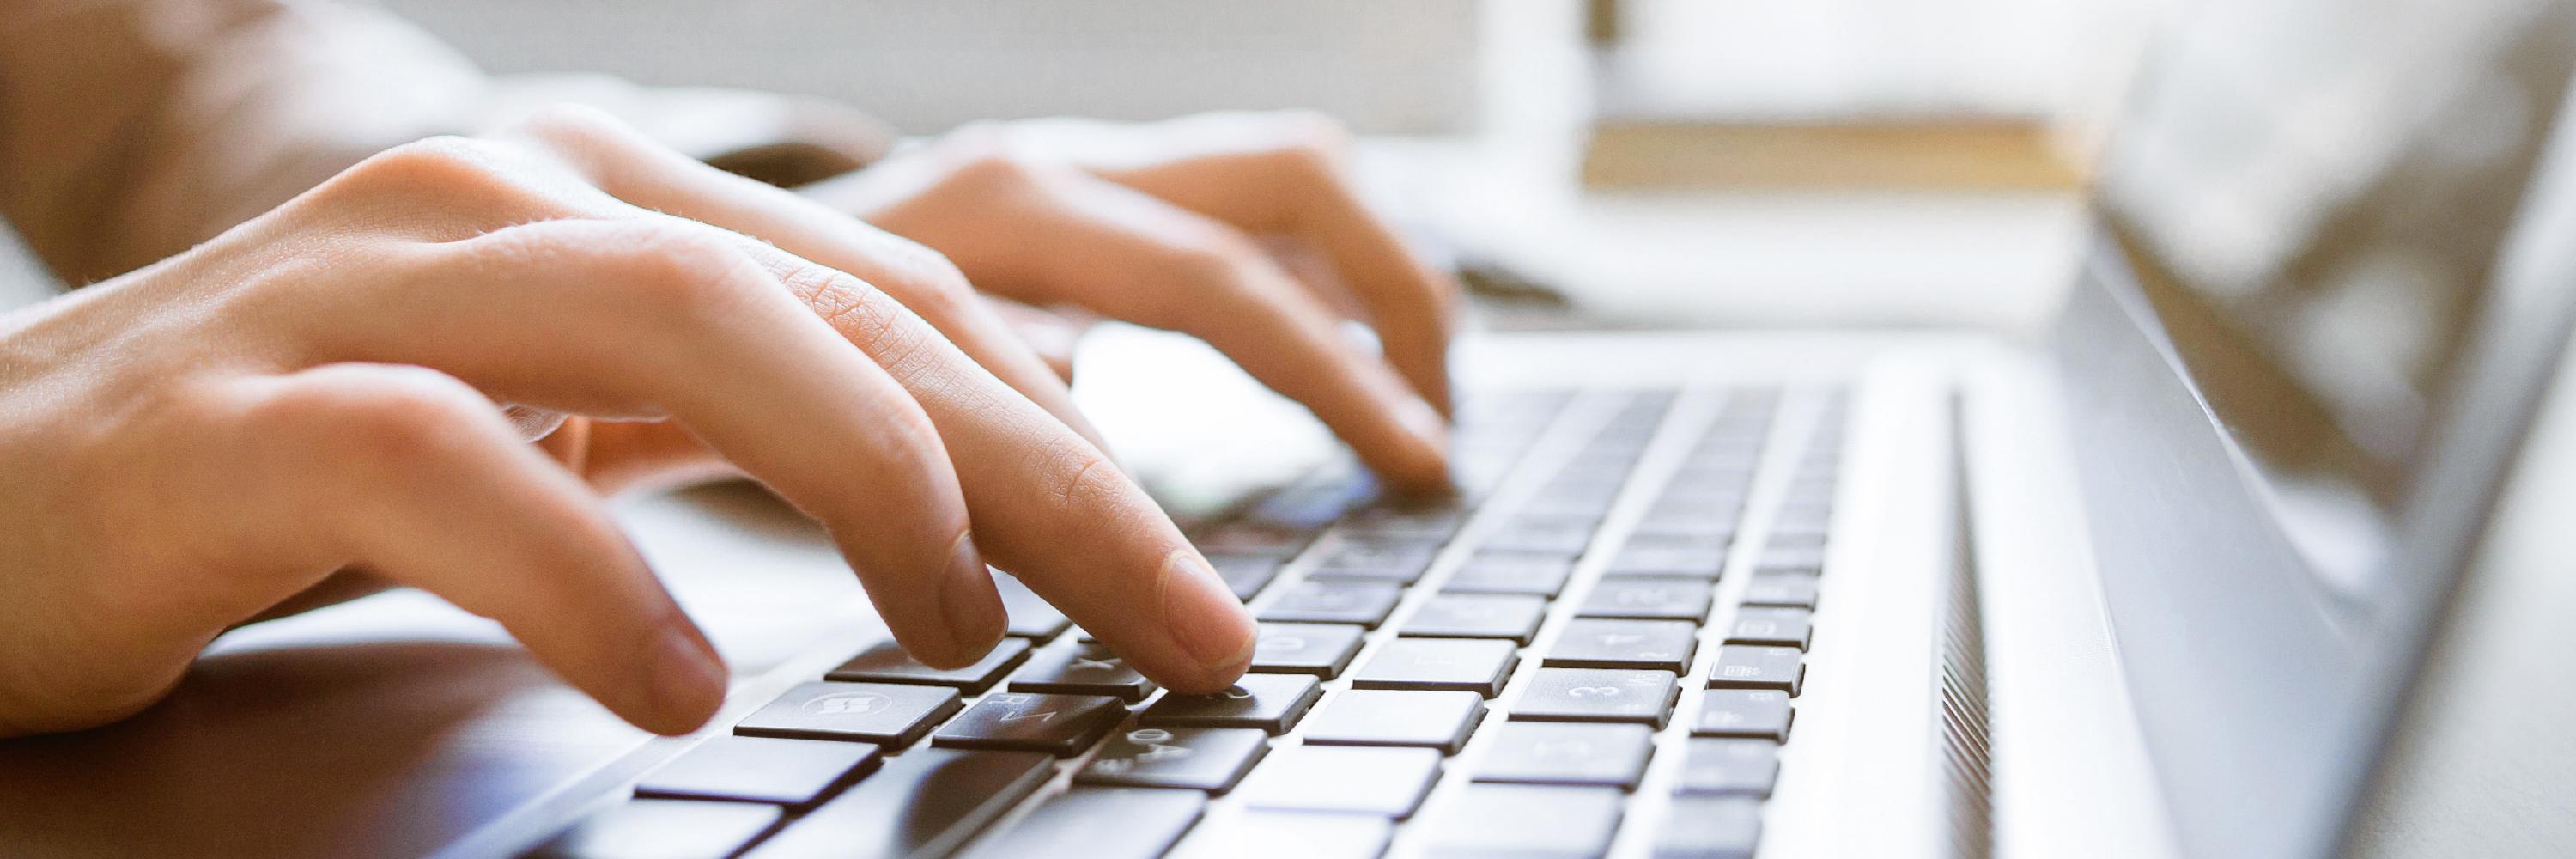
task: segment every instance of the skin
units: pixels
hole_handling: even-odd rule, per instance
[[[386,151],[184,253],[0,318],[0,486],[0,706],[0,736],[74,730],[119,720],[164,697],[205,644],[229,627],[362,592],[368,579],[417,586],[500,622],[543,664],[635,725],[665,734],[695,730],[721,705],[726,669],[603,511],[602,491],[733,473],[756,478],[825,525],[904,648],[933,666],[969,664],[1001,637],[1005,619],[985,564],[1013,571],[1148,675],[1182,693],[1223,689],[1248,666],[1254,630],[1242,607],[1150,499],[1109,462],[1065,392],[1065,366],[1030,346],[1064,335],[1064,317],[979,297],[967,278],[1026,305],[1071,307],[1206,336],[1270,385],[1305,402],[1399,486],[1442,486],[1449,284],[1410,258],[1340,179],[1337,132],[1309,115],[1235,115],[1140,127],[1037,125],[964,131],[802,196],[704,168],[596,112],[564,109],[485,138],[434,138]],[[1343,317],[1367,319],[1387,346],[1384,359],[1339,337]],[[1321,265],[1283,267],[1267,249],[1303,246]]]

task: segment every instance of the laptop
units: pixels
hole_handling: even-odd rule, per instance
[[[501,642],[354,619],[411,597],[391,594],[289,621],[333,644],[302,647],[260,627],[236,632],[163,707],[95,733],[0,743],[0,852],[36,855],[376,855],[616,857],[1867,856],[2324,856],[2344,850],[2380,762],[2403,717],[2568,332],[2576,266],[2576,143],[2557,131],[2576,35],[2564,3],[2253,0],[2206,5],[2161,36],[2124,109],[2093,195],[2098,227],[2053,334],[2035,343],[1943,331],[1487,333],[1461,344],[1456,499],[1391,498],[1341,460],[1190,515],[1189,530],[1263,624],[1253,674],[1221,696],[1170,696],[1008,580],[1013,636],[978,665],[947,672],[913,663],[864,621],[816,630],[779,611],[781,634],[727,650],[775,652],[698,736],[648,739],[589,714]],[[719,520],[744,576],[830,556],[721,492],[679,517],[648,501],[644,523]]]

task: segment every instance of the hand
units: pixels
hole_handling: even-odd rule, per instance
[[[700,726],[722,701],[722,664],[609,520],[592,488],[526,440],[560,414],[586,416],[593,432],[667,420],[823,521],[902,645],[931,665],[967,664],[1000,638],[1006,621],[984,563],[1009,568],[1145,672],[1181,692],[1222,689],[1247,665],[1254,636],[1240,605],[1152,502],[1073,427],[1063,387],[939,256],[793,195],[693,164],[592,113],[558,113],[496,140],[437,139],[390,150],[185,254],[0,319],[0,574],[0,736],[84,728],[132,714],[162,696],[214,635],[351,566],[426,589],[499,622],[554,671],[641,728],[676,733]]]
[[[1394,231],[1364,207],[1342,172],[1345,133],[1325,119],[1303,113],[1211,114],[1144,126],[1057,120],[971,127],[852,175],[805,189],[809,195],[946,254],[979,288],[1033,304],[1077,306],[1106,316],[1194,334],[1210,342],[1267,385],[1308,405],[1378,473],[1399,487],[1432,492],[1447,487],[1444,419],[1450,400],[1445,361],[1455,286],[1409,253]],[[1339,326],[1345,318],[1367,321],[1384,347],[1381,358],[1350,343]]]

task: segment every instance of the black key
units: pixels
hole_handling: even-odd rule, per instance
[[[1798,573],[1766,572],[1753,575],[1746,589],[1742,602],[1746,605],[1776,606],[1814,609],[1819,595],[1818,580],[1812,576]]]
[[[1474,774],[1475,781],[1494,782],[1609,786],[1633,791],[1642,780],[1652,751],[1652,730],[1639,724],[1567,724],[1536,722],[1508,722],[1498,728],[1498,735],[1490,740]]]
[[[1341,528],[1345,533],[1378,537],[1401,537],[1443,541],[1456,532],[1466,519],[1466,512],[1454,504],[1435,502],[1399,503],[1375,504],[1356,512],[1342,522]]]
[[[1659,576],[1605,576],[1598,580],[1579,613],[1581,617],[1684,620],[1696,623],[1705,622],[1712,601],[1711,586],[1705,579]]]
[[[1210,554],[1208,560],[1219,576],[1239,599],[1249,600],[1275,578],[1286,558],[1274,556]]]
[[[1656,670],[1539,668],[1509,713],[1515,720],[1573,722],[1630,722],[1663,727],[1678,699],[1677,673]]]
[[[1469,691],[1490,699],[1499,694],[1519,660],[1515,643],[1496,639],[1397,639],[1386,643],[1354,677],[1353,686],[1358,689]]]
[[[716,735],[654,769],[634,788],[638,796],[740,800],[799,806],[813,802],[823,794],[873,771],[881,762],[881,750],[873,744]]]
[[[1409,584],[1417,580],[1428,567],[1439,548],[1437,540],[1338,538],[1320,550],[1321,557],[1311,575],[1320,576],[1371,579]]]
[[[1122,701],[1116,697],[1007,692],[986,695],[932,735],[932,744],[937,747],[1042,752],[1069,758],[1089,748],[1128,714]]]
[[[1685,672],[1695,651],[1697,627],[1687,622],[1581,618],[1568,623],[1544,659],[1545,666],[1573,668],[1641,668]]]
[[[1383,623],[1402,596],[1402,586],[1393,583],[1367,580],[1314,578],[1298,583],[1257,615],[1260,620],[1278,622],[1346,623],[1373,628]]]
[[[1343,692],[1325,705],[1304,733],[1304,742],[1310,745],[1375,746],[1416,746],[1440,749],[1445,755],[1458,753],[1484,714],[1483,697],[1472,692],[1374,690],[1356,689]]]
[[[1793,647],[1731,644],[1720,648],[1716,662],[1712,667],[1708,682],[1709,688],[1758,689],[1773,689],[1795,696],[1801,691],[1804,672],[1803,652]]]
[[[1719,577],[1728,555],[1725,547],[1658,545],[1640,545],[1633,541],[1619,551],[1606,571],[1610,574],[1684,576],[1713,580]]]
[[[734,731],[737,735],[872,742],[897,750],[909,745],[929,730],[932,725],[961,709],[960,697],[956,690],[941,687],[864,683],[811,682],[799,684],[738,723]]]
[[[1187,788],[1220,795],[1232,789],[1269,750],[1268,735],[1261,730],[1233,729],[1136,727],[1113,735],[1073,779],[1078,784],[1176,788]]]
[[[1356,483],[1336,482],[1292,487],[1275,493],[1254,505],[1245,515],[1245,521],[1299,531],[1320,530],[1342,516],[1367,490]]]
[[[528,859],[631,859],[644,856],[661,859],[725,859],[775,824],[783,812],[777,806],[735,802],[707,802],[665,799],[634,799],[592,815],[527,854]]]
[[[1758,800],[1737,796],[1696,796],[1674,798],[1654,839],[1652,856],[1656,859],[1750,859],[1754,856],[1760,833],[1760,806]]]
[[[1694,738],[1689,740],[1684,753],[1684,764],[1674,791],[1685,794],[1734,794],[1769,797],[1777,777],[1779,744],[1768,739]]]
[[[1612,788],[1477,783],[1467,786],[1426,817],[1423,856],[1435,859],[1505,856],[1556,859],[1590,859],[1604,855],[1622,818],[1624,793]]]
[[[1525,513],[1514,517],[1499,530],[1489,535],[1481,548],[1489,550],[1549,553],[1570,556],[1580,554],[1588,545],[1599,524],[1597,515],[1569,516],[1538,516]]]
[[[1177,849],[1172,859],[1243,859],[1247,856],[1290,857],[1297,859],[1380,859],[1391,838],[1393,825],[1385,818],[1367,815],[1271,811],[1249,811],[1200,825]]]
[[[1450,578],[1443,587],[1443,592],[1528,594],[1553,598],[1561,592],[1573,568],[1573,557],[1566,555],[1481,551],[1470,557]]]
[[[1220,555],[1284,558],[1294,555],[1313,539],[1314,533],[1244,521],[1238,521],[1216,527],[1193,540],[1193,544],[1212,559]]]
[[[1795,714],[1788,693],[1776,690],[1713,689],[1704,692],[1700,713],[1692,731],[1693,736],[1757,738],[1785,742]]]
[[[1442,753],[1428,748],[1383,748],[1299,746],[1279,750],[1246,780],[1240,791],[1248,807],[1280,810],[1347,812],[1402,819],[1412,815],[1439,775]]]
[[[1286,732],[1321,696],[1320,682],[1312,676],[1250,674],[1239,679],[1234,686],[1224,692],[1200,696],[1166,695],[1141,713],[1138,723],[1151,727],[1258,728],[1274,735]]]
[[[1330,679],[1344,671],[1362,646],[1364,631],[1358,627],[1336,624],[1263,623],[1258,626],[1255,652],[1249,671],[1261,673],[1302,673]]]
[[[745,859],[785,859],[789,857],[913,857],[949,855],[1044,783],[1055,772],[1052,757],[1030,752],[971,751],[929,748],[891,757],[882,769],[826,802],[746,854]]]
[[[1012,692],[1115,696],[1129,702],[1140,702],[1159,687],[1103,645],[1092,643],[1040,653],[1010,679],[1008,687]]]
[[[1738,610],[1726,640],[1730,644],[1753,644],[1791,646],[1803,651],[1808,647],[1811,637],[1811,614],[1807,609],[1746,606]]]
[[[1207,796],[1195,791],[1115,787],[1075,788],[1044,803],[1007,830],[979,844],[969,856],[993,859],[1020,859],[1024,857],[1084,857],[1088,859],[1157,859],[1165,854],[1203,814]]]
[[[1071,627],[1071,622],[1061,611],[1029,589],[1014,576],[996,573],[994,580],[1005,607],[1008,620],[1007,634],[1040,642],[1051,640]]]
[[[1527,644],[1534,636],[1547,611],[1547,599],[1538,596],[1498,594],[1461,594],[1441,593],[1426,601],[1402,626],[1399,634],[1406,637],[1477,638],[1504,638]]]
[[[1011,669],[1027,659],[1031,648],[1029,641],[1005,638],[977,662],[959,669],[936,669],[914,660],[894,642],[882,643],[852,658],[827,674],[826,679],[836,681],[939,685],[957,688],[969,694],[980,693],[990,688]]]

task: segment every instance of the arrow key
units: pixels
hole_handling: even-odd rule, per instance
[[[949,748],[1046,752],[1061,757],[1074,757],[1100,739],[1127,714],[1122,701],[1116,697],[1011,692],[987,695],[932,735],[933,746]]]

